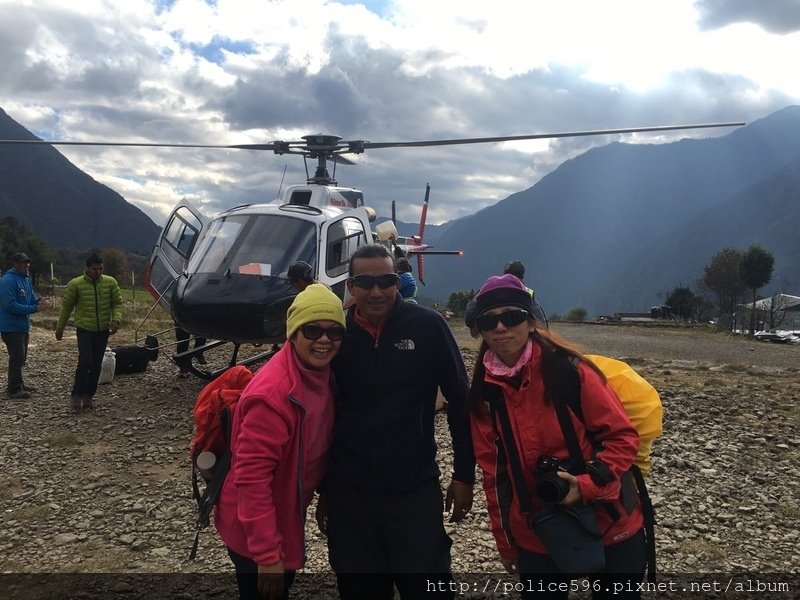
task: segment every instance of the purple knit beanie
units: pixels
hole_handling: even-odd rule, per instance
[[[519,278],[511,274],[489,277],[480,289],[476,297],[476,316],[480,316],[487,311],[502,306],[514,306],[525,310],[533,316],[533,300],[526,288]]]

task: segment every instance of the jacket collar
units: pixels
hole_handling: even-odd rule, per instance
[[[320,371],[316,371],[308,368],[301,364],[293,345],[290,341],[287,341],[282,351],[284,353],[282,357],[284,367],[289,375],[289,379],[291,387],[289,394],[299,405],[303,406],[304,389],[310,386],[319,386],[323,387],[329,384],[332,376],[332,371],[330,365]]]
[[[357,314],[357,306],[354,304],[348,311],[347,317],[348,321],[348,325],[355,325],[366,331],[377,339],[386,324],[407,305],[398,292],[391,310],[385,319],[376,325],[373,325],[368,321]]]

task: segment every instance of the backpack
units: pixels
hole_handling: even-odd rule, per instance
[[[115,360],[114,375],[138,373],[145,371],[149,363],[157,359],[159,350],[157,337],[153,336],[147,336],[143,346],[136,345],[118,346],[111,349],[115,355]]]
[[[599,355],[585,355],[606,377],[608,384],[618,396],[640,437],[640,445],[635,463],[639,468],[644,476],[648,475],[651,465],[650,455],[653,441],[663,433],[663,408],[657,390],[628,364],[622,361]]]
[[[209,525],[213,509],[217,502],[230,466],[231,454],[231,434],[234,410],[242,392],[253,377],[253,373],[244,365],[237,365],[227,370],[220,376],[205,386],[198,395],[193,412],[195,428],[190,448],[190,458],[192,462],[192,483],[193,497],[197,503],[198,513],[195,538],[189,557],[192,561],[196,556],[200,532]],[[201,493],[199,483],[200,478],[205,479],[205,490]]]
[[[115,369],[114,373],[117,375],[126,374],[140,373],[145,371],[151,359],[151,351],[147,348],[134,345],[129,345],[125,346],[117,346],[112,349],[116,358]]]
[[[647,562],[648,582],[656,582],[655,548],[655,512],[651,502],[644,477],[651,467],[650,454],[653,440],[661,434],[663,429],[663,409],[657,390],[625,362],[599,355],[584,355],[606,375],[608,386],[616,393],[640,437],[640,445],[636,460],[630,470],[623,476],[621,498],[625,504],[626,492],[630,497],[637,494],[642,508],[647,548]],[[570,451],[571,456],[578,455],[577,438],[571,421],[563,410],[558,410],[565,405],[583,422],[583,416],[580,403],[580,380],[575,359],[561,350],[551,354],[551,376],[555,376],[552,397],[556,406],[560,425]],[[587,434],[594,446],[593,432],[587,429]]]

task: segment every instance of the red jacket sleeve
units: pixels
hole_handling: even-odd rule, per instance
[[[486,497],[490,529],[495,539],[498,551],[503,558],[515,559],[517,555],[516,545],[511,534],[507,516],[513,494],[511,486],[510,474],[505,456],[505,451],[501,451],[502,443],[494,428],[493,416],[483,407],[479,412],[471,412],[471,435],[475,457],[483,476],[483,485]]]
[[[582,474],[577,477],[583,501],[588,502],[596,500],[613,500],[619,497],[621,475],[630,469],[636,458],[639,446],[639,435],[616,394],[589,365],[580,362],[578,371],[581,383],[581,408],[583,415],[583,426],[592,432],[595,442],[601,444],[601,448],[595,457],[608,466],[615,477],[614,481],[601,487],[597,486],[588,474]]]

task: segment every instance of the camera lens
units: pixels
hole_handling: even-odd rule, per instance
[[[536,481],[536,495],[544,502],[550,504],[556,504],[562,501],[566,497],[570,487],[567,481],[559,477],[554,473],[550,473],[545,475],[538,477]]]

